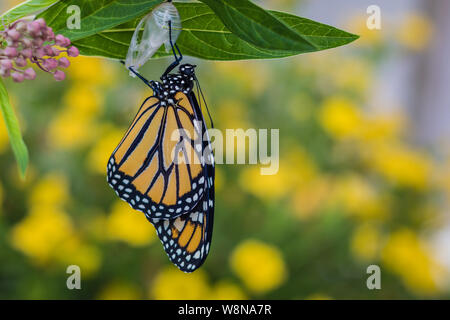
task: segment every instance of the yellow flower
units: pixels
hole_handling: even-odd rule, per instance
[[[382,251],[382,260],[385,266],[395,273],[400,276],[407,287],[414,292],[418,294],[429,295],[435,294],[439,292],[439,282],[442,268],[435,259],[431,256],[430,251],[426,244],[421,241],[413,231],[405,228],[394,232],[390,237]]]
[[[359,16],[354,16],[349,20],[348,27],[349,30],[352,30],[352,32],[360,36],[360,37],[353,45],[365,47],[372,47],[381,45],[384,39],[383,26],[381,30],[377,29],[369,29],[367,26],[367,17],[369,16],[363,15],[357,15]]]
[[[241,279],[246,286],[255,293],[264,293],[277,288],[284,282],[287,276],[286,267],[280,251],[275,247],[257,240],[247,240],[236,247],[231,257],[231,265],[232,269]]]
[[[92,86],[88,84],[84,83],[80,83],[73,86],[67,91],[64,98],[64,102],[65,106],[80,117],[84,117],[89,118],[95,116],[99,113],[100,109],[103,104],[103,99],[99,92]]]
[[[213,300],[244,300],[248,299],[245,294],[239,286],[231,282],[224,280],[219,282],[213,287],[211,298]]]
[[[100,138],[97,142],[92,148],[89,154],[87,159],[89,168],[94,172],[101,174],[105,174],[107,164],[108,160],[116,146],[118,145],[122,138],[126,130],[119,129],[114,127],[110,125],[104,125],[102,129],[99,130],[100,134]]]
[[[98,297],[99,300],[138,300],[141,296],[140,291],[135,285],[121,281],[116,281],[107,285],[101,292]]]
[[[279,171],[273,175],[261,175],[260,166],[248,166],[242,170],[239,181],[242,188],[248,192],[266,201],[278,200],[286,195],[296,187],[308,185],[311,181],[315,179],[317,173],[317,169],[314,163],[310,157],[305,151],[298,147],[293,148],[279,164]]]
[[[56,173],[50,173],[43,177],[33,188],[30,195],[29,202],[30,206],[38,208],[41,207],[54,207],[63,206],[67,201],[69,197],[69,190],[68,183],[66,179],[63,175]]]
[[[433,27],[431,21],[426,17],[420,14],[416,13],[411,13],[406,16],[404,20],[400,26],[397,33],[397,37],[400,43],[408,49],[416,51],[419,51],[425,48],[430,42],[433,31]]]
[[[52,207],[39,206],[33,209],[26,217],[13,227],[11,234],[11,241],[13,246],[27,255],[38,263],[46,263],[57,253],[62,243],[70,238],[73,233],[73,228],[70,219],[66,213]]]
[[[3,118],[1,118],[0,121],[0,153],[1,153],[5,152],[8,148],[9,144],[9,138],[5,123]]]
[[[107,228],[109,236],[112,239],[124,241],[133,246],[143,246],[149,244],[155,240],[156,233],[151,223],[148,222],[144,214],[131,208],[126,202],[119,200],[114,203],[107,221]]]
[[[83,276],[87,277],[92,275],[99,269],[101,262],[101,254],[99,250],[95,247],[86,243],[82,242],[78,236],[74,234],[71,238],[62,243],[59,249],[55,254],[55,258],[63,265],[76,265],[80,267]]]
[[[365,93],[368,89],[372,87],[373,76],[372,67],[367,61],[368,60],[358,59],[354,57],[350,58],[338,57],[339,64],[333,71],[328,73],[334,80],[338,89],[345,91],[349,90],[355,92],[361,93]]]
[[[372,224],[367,223],[362,225],[358,226],[354,232],[351,241],[351,250],[354,255],[359,259],[365,261],[370,261],[376,258],[380,248],[381,242],[381,236],[379,231],[377,227]]]
[[[369,154],[367,160],[371,166],[388,180],[397,185],[422,190],[427,188],[430,182],[432,171],[433,163],[426,154],[408,148],[399,144],[390,144],[388,145],[380,145]]]
[[[184,273],[172,266],[163,269],[155,278],[149,293],[150,297],[159,300],[194,300],[207,299],[211,297],[210,290],[205,273],[201,270],[196,270],[195,272],[188,274]]]
[[[389,207],[389,202],[384,197],[380,197],[371,185],[364,179],[355,174],[348,174],[350,175],[345,175],[339,178],[335,184],[332,198],[345,208],[348,213],[355,217],[363,219],[377,219],[382,220],[386,218]]]
[[[69,74],[69,79],[73,80],[77,82],[82,83],[89,85],[113,85],[116,81],[117,77],[113,63],[113,62],[98,58],[92,57],[81,56],[74,58],[68,58],[71,62],[71,66],[68,70]]]
[[[326,100],[325,100],[319,114],[319,120],[323,128],[332,136],[338,139],[347,138],[357,137],[361,131],[361,126],[363,118],[361,112],[351,100],[343,97],[332,97]]]
[[[397,139],[402,132],[404,128],[404,119],[403,115],[399,114],[388,114],[390,115],[376,116],[372,117],[364,120],[361,139],[362,139],[363,143],[367,142],[372,143],[380,143],[388,141]]]
[[[267,201],[276,200],[284,196],[288,192],[290,191],[289,187],[286,182],[289,178],[288,179],[288,174],[281,165],[280,170],[277,174],[271,175],[261,175],[260,168],[259,166],[247,166],[241,173],[239,181],[242,188],[248,192],[262,199]]]
[[[49,133],[48,131],[50,143],[57,148],[66,149],[77,148],[82,146],[97,138],[94,124],[92,120],[84,115],[75,110],[69,109],[64,109],[59,113],[58,113],[50,124]]]

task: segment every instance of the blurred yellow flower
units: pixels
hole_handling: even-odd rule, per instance
[[[64,99],[64,105],[69,109],[75,114],[82,118],[91,118],[98,114],[104,102],[102,96],[95,87],[85,83],[81,83],[73,86],[66,92]]]
[[[411,230],[405,228],[392,233],[382,251],[382,260],[385,266],[401,277],[408,288],[417,294],[430,295],[438,293],[440,289],[439,281],[442,275],[442,268],[434,258],[430,254],[431,251],[423,241],[419,239],[417,235]]]
[[[275,247],[257,240],[246,240],[237,246],[233,252],[230,261],[232,269],[241,279],[244,284],[252,291],[256,293],[264,293],[277,288],[287,279],[287,270],[281,252]]]
[[[432,161],[426,153],[422,153],[397,143],[379,145],[368,154],[367,160],[373,168],[387,179],[393,183],[400,186],[408,187],[420,190],[426,189],[429,185],[432,172],[433,165]]]
[[[75,233],[74,235],[61,244],[61,246],[55,254],[55,258],[63,265],[75,265],[79,266],[82,272],[82,276],[86,277],[90,276],[96,272],[99,268],[101,264],[101,253],[98,248],[94,246],[81,241],[81,240]]]
[[[210,298],[213,300],[247,300],[248,298],[239,286],[231,282],[225,280],[221,280],[223,281],[220,281],[216,284],[215,285],[212,290],[212,294]]]
[[[385,115],[373,116],[369,118],[364,119],[364,121],[361,138],[363,142],[378,143],[383,143],[383,142],[396,140],[402,132],[405,126],[405,120],[403,114],[391,114]]]
[[[117,76],[116,69],[113,64],[117,62],[107,61],[109,60],[94,57],[81,56],[74,58],[68,58],[71,62],[71,66],[68,70],[69,74],[69,79],[79,83],[82,83],[88,85],[112,85],[117,81]]]
[[[374,260],[377,256],[379,252],[381,245],[382,237],[377,227],[372,223],[364,223],[366,224],[359,225],[354,232],[351,241],[351,250],[355,257],[363,261],[369,261]]]
[[[95,128],[95,125],[91,118],[71,109],[64,109],[55,116],[49,127],[49,139],[51,144],[55,147],[61,149],[69,149],[81,147],[88,143],[92,140],[97,139]]]
[[[423,49],[428,45],[430,41],[432,36],[433,30],[432,22],[425,16],[419,13],[408,13],[399,27],[397,33],[397,37],[400,43],[408,49],[416,51],[419,51]]]
[[[345,138],[350,138],[358,136],[360,134],[363,120],[362,114],[356,105],[350,100],[344,97],[337,96],[326,99],[323,104],[319,114],[319,120],[323,128],[333,137],[338,139]]]
[[[107,221],[107,230],[108,234],[111,239],[124,241],[133,246],[144,246],[154,241],[156,237],[156,232],[151,223],[146,219],[144,214],[131,208],[125,201],[117,200],[113,205]]]
[[[103,126],[103,128],[99,130],[100,137],[97,142],[92,148],[89,154],[87,159],[88,163],[88,167],[94,172],[101,174],[105,174],[106,170],[106,166],[109,158],[117,145],[118,145],[126,131],[121,129],[116,128],[108,124]]]
[[[0,154],[4,152],[8,149],[9,143],[9,138],[5,123],[3,118],[1,118],[0,121]]]
[[[30,207],[34,208],[47,207],[60,207],[64,205],[69,198],[69,188],[68,183],[66,179],[62,174],[56,173],[49,173],[40,179],[33,188],[29,196],[29,203]]]
[[[377,194],[377,192],[367,180],[362,177],[355,174],[348,174],[340,177],[335,181],[333,193],[331,195],[332,200],[336,201],[345,208],[348,213],[357,218],[364,219],[372,219],[383,220],[386,218],[389,211],[389,202],[383,197]]]
[[[156,277],[150,289],[149,296],[152,298],[159,300],[196,300],[209,299],[211,296],[211,290],[208,284],[206,275],[201,269],[189,274],[184,273],[172,266],[164,268]]]
[[[353,91],[359,93],[364,93],[373,86],[373,78],[372,66],[366,60],[360,59],[353,57],[349,58],[337,56],[339,63],[333,71],[328,73],[334,80],[338,89],[342,91]]]
[[[273,175],[261,175],[260,168],[259,166],[249,166],[244,169],[241,172],[239,180],[241,187],[248,192],[264,200],[270,201],[279,199],[288,193],[290,190],[288,183],[287,184],[289,173],[281,166],[278,173]]]
[[[63,242],[68,240],[73,235],[73,227],[70,219],[66,213],[52,207],[38,206],[31,211],[28,215],[12,228],[11,235],[11,241],[13,246],[27,255],[38,263],[45,263],[49,261],[51,257],[58,252]]]
[[[98,297],[99,300],[137,300],[141,298],[140,290],[134,285],[126,282],[120,281],[115,281],[108,284],[100,293]]]
[[[245,167],[241,172],[239,180],[241,187],[248,192],[264,200],[270,201],[279,199],[291,192],[295,188],[308,185],[317,176],[317,168],[309,154],[298,146],[290,148],[290,152],[283,157],[279,164],[279,171],[273,175],[261,175],[260,167],[254,165]]]
[[[369,47],[377,46],[381,45],[384,40],[385,36],[382,28],[381,30],[375,29],[369,29],[367,25],[367,17],[369,16],[363,15],[358,15],[350,18],[348,24],[348,29],[351,30],[355,34],[359,35],[361,37],[356,41],[352,44],[356,46]],[[382,20],[382,24],[387,25],[386,21]]]

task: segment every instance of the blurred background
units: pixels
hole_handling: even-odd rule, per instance
[[[25,180],[21,180],[9,145],[4,123],[0,124],[0,298],[43,299],[405,299],[450,297],[450,225],[448,196],[450,192],[450,92],[447,88],[450,78],[449,47],[450,23],[445,14],[450,11],[450,2],[443,0],[416,1],[316,0],[312,1],[272,0],[254,1],[267,8],[291,12],[361,35],[360,39],[346,47],[273,61],[215,62],[186,59],[199,65],[198,74],[217,128],[280,128],[280,169],[277,175],[261,177],[258,166],[234,165],[217,165],[215,221],[212,248],[204,266],[192,274],[184,274],[171,265],[152,227],[143,216],[118,199],[106,182],[105,173],[106,161],[121,138],[143,99],[152,93],[140,82],[131,78],[119,63],[103,59],[82,57],[72,59],[68,80],[56,84],[51,76],[40,73],[37,81],[20,84],[6,82],[30,151],[31,163]],[[370,31],[366,28],[367,7],[373,4],[381,6],[382,29]],[[81,266],[81,290],[68,290],[66,268],[73,264]],[[366,268],[373,264],[381,267],[381,290],[368,290]],[[142,71],[148,78],[157,79],[170,60],[157,60],[149,63]],[[0,9],[5,10],[21,1],[1,2]]]

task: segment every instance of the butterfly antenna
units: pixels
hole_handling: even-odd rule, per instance
[[[194,77],[197,88],[197,95],[202,97],[201,98],[200,104],[202,102],[202,100],[205,105],[210,121],[211,124],[211,128],[214,128],[213,120],[212,119],[207,103],[200,85],[198,78],[195,75]]]

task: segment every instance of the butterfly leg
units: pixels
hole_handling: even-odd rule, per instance
[[[179,65],[183,58],[182,54],[179,48],[176,43],[174,45],[172,38],[172,25],[170,20],[169,23],[169,39],[172,50],[175,60],[171,65],[167,68],[162,77],[164,77],[168,75],[173,69]],[[178,50],[178,54],[177,56],[177,52]]]

